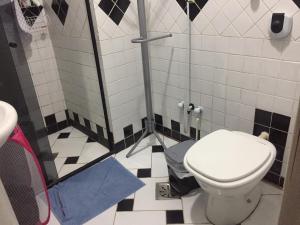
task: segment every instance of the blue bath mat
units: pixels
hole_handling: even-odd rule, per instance
[[[84,223],[111,207],[144,186],[144,183],[137,178],[129,171],[113,158],[110,158],[102,162],[98,163],[91,167],[60,183],[49,190],[50,201],[52,210],[61,224],[64,225],[79,225]]]

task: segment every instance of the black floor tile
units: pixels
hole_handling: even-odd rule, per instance
[[[167,224],[182,224],[184,223],[183,212],[182,210],[167,210],[166,212]]]
[[[118,203],[117,210],[118,211],[133,211],[133,209],[134,199],[126,199],[122,200],[122,201]]]
[[[164,148],[160,145],[153,145],[152,148],[152,153],[164,152]]]
[[[151,177],[151,169],[150,168],[148,169],[138,169],[137,173],[137,177],[140,178],[146,178]]]
[[[89,137],[87,140],[87,143],[96,142],[96,141]]]
[[[65,164],[76,164],[79,158],[80,157],[68,157],[65,162]]]
[[[69,137],[70,133],[60,133],[58,137],[58,139],[64,139]]]

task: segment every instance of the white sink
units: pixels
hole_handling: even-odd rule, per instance
[[[17,120],[18,118],[16,110],[9,104],[5,102],[1,101],[0,102],[0,147],[5,143],[7,139],[14,129],[17,123]]]

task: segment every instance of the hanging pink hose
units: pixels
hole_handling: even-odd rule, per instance
[[[50,203],[46,185],[40,165],[28,141],[18,125],[9,139],[0,149],[0,178],[4,186],[15,214],[20,225],[44,225],[48,223],[50,218]]]

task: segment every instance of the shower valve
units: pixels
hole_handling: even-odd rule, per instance
[[[187,111],[189,115],[195,108],[195,107],[193,103],[190,103]]]

